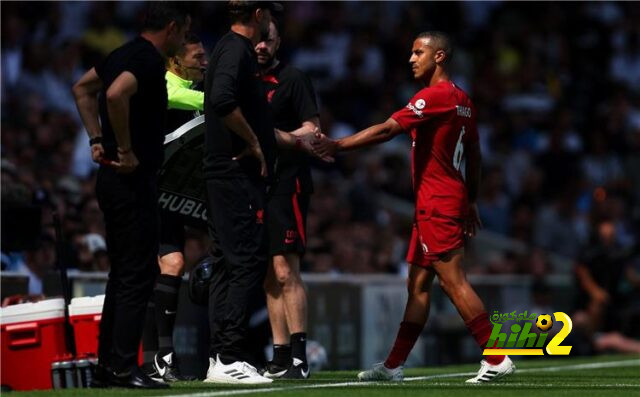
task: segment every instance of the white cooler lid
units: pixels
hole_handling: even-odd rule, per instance
[[[100,295],[92,297],[83,297],[73,298],[69,306],[69,315],[72,316],[92,314],[100,314],[102,311],[105,295]]]
[[[63,318],[65,303],[63,298],[59,298],[55,299],[49,299],[34,303],[27,303],[8,306],[0,309],[0,323],[1,325],[25,322],[50,319],[59,318]]]

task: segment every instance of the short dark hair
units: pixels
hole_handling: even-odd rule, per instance
[[[202,41],[198,35],[192,32],[187,32],[187,34],[185,36],[185,44],[197,44],[202,42]]]
[[[184,56],[186,52],[186,45],[189,44],[196,44],[201,43],[201,41],[200,37],[196,35],[197,34],[191,32],[187,32],[184,43],[183,44],[178,51],[177,50],[176,56]]]
[[[229,0],[227,4],[230,19],[232,23],[240,22],[245,23],[249,21],[253,12],[257,9],[268,9],[274,12],[280,12],[283,10],[283,6],[279,2],[262,1],[232,0]]]
[[[166,27],[170,22],[175,21],[180,28],[186,24],[189,13],[188,8],[185,2],[173,1],[150,1],[147,7],[143,27],[143,31],[159,31]]]
[[[418,34],[417,39],[425,39],[430,38],[434,45],[435,45],[435,49],[444,51],[446,56],[444,63],[449,63],[453,56],[453,48],[452,41],[449,35],[441,31],[426,31]]]
[[[277,33],[277,36],[280,37],[282,36],[281,31],[281,23],[276,19],[278,18],[272,17],[271,21],[274,25]]]

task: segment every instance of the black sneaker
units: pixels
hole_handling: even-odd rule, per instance
[[[156,368],[155,363],[151,362],[152,363],[144,363],[141,367],[142,371],[148,375],[152,380],[159,382],[164,382],[163,378],[160,376]]]
[[[154,381],[143,372],[140,368],[136,366],[131,370],[119,373],[112,372],[109,376],[109,385],[112,387],[130,388],[143,389],[160,389],[169,388],[169,384]]]
[[[288,368],[287,366],[282,366],[272,361],[268,361],[264,371],[262,374],[265,378],[276,379],[281,377],[287,372]]]
[[[309,368],[307,362],[304,361],[297,358],[293,358],[293,362],[286,372],[280,377],[283,379],[307,379],[310,377],[310,373]]]
[[[153,366],[156,374],[156,376],[165,382],[190,381],[196,380],[196,377],[181,375],[179,368],[176,361],[176,357],[174,352],[171,352],[161,357],[159,352],[155,354]]]
[[[89,386],[91,388],[109,388],[109,372],[110,370],[99,364],[94,366],[92,372],[92,379]]]

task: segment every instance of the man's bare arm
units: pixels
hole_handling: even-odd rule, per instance
[[[118,147],[118,161],[110,164],[122,173],[132,173],[140,163],[132,149],[129,119],[130,111],[130,98],[137,92],[138,84],[136,77],[130,72],[124,71],[111,83],[106,93],[107,111],[110,123],[114,133]]]
[[[290,132],[286,132],[276,129],[275,130],[275,135],[277,144],[279,148],[283,148],[290,149],[298,148],[300,144],[299,138],[305,138],[309,133],[313,134],[319,127],[319,120],[316,116],[314,118],[304,121],[299,129]]]
[[[403,128],[394,119],[390,118],[383,123],[374,125],[355,134],[338,140],[336,143],[336,149],[339,151],[344,151],[351,150],[383,143],[404,132]]]
[[[102,133],[99,121],[98,101],[97,96],[103,85],[101,80],[97,74],[95,68],[92,68],[81,77],[79,81],[75,83],[72,89],[78,111],[85,127],[90,138],[100,137]]]
[[[106,94],[108,116],[119,148],[123,151],[131,150],[131,138],[129,121],[130,107],[130,98],[137,92],[138,84],[136,77],[131,72],[125,71],[118,76],[109,87]]]

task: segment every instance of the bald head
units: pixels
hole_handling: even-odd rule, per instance
[[[453,49],[452,42],[450,38],[446,33],[439,31],[426,31],[426,32],[419,33],[415,40],[420,39],[427,41],[425,44],[431,47],[436,51],[442,50],[445,54],[444,64],[448,64],[453,56]]]

